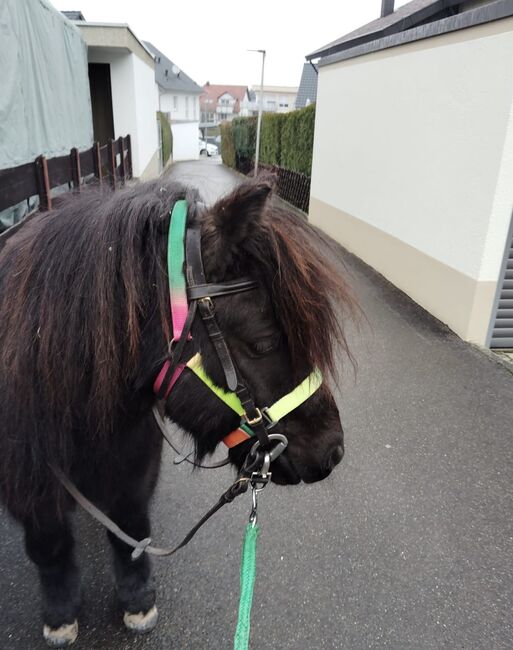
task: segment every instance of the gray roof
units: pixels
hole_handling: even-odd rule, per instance
[[[61,13],[65,15],[69,20],[76,21],[85,21],[85,19],[81,11],[62,11]]]
[[[317,89],[317,82],[318,76],[315,67],[310,63],[304,63],[303,70],[294,108],[302,108],[308,105],[308,103],[313,103],[316,101]]]
[[[143,41],[144,45],[155,56],[155,77],[156,81],[161,88],[165,90],[190,93],[193,94],[201,94],[204,90],[187,75],[150,42]]]
[[[320,48],[304,57],[308,60],[322,57],[321,65],[383,49],[407,42],[469,27],[505,17],[513,14],[513,2],[509,0],[463,0],[413,0],[389,15],[379,18]]]

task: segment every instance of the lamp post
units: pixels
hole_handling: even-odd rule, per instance
[[[265,62],[266,50],[247,50],[250,51],[262,53],[261,83],[260,86],[260,93],[258,113],[257,123],[256,146],[255,155],[255,159],[254,176],[256,177],[258,173],[259,154],[260,144],[261,124],[263,108],[264,77],[264,68]]]

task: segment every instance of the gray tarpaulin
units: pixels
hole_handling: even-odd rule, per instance
[[[32,161],[42,153],[49,158],[68,153],[73,146],[83,150],[92,146],[93,132],[87,61],[87,47],[76,27],[46,0],[0,0],[0,169],[10,168]]]

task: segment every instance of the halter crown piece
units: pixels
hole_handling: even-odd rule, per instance
[[[322,385],[322,375],[317,368],[289,393],[269,407],[257,408],[246,386],[240,378],[215,316],[215,307],[212,298],[254,289],[258,284],[249,278],[217,284],[207,283],[204,272],[201,253],[201,236],[199,225],[187,228],[187,201],[179,200],[175,204],[171,213],[168,239],[167,260],[173,338],[169,345],[170,358],[165,361],[154,383],[154,391],[159,399],[166,399],[186,367],[190,369],[216,396],[241,417],[240,427],[223,438],[224,445],[231,448],[253,437],[257,438],[261,446],[268,449],[270,445],[269,432],[282,419],[297,408],[312,395]],[[198,310],[221,363],[229,391],[224,390],[213,382],[203,368],[200,355],[196,354],[185,363],[183,357],[187,340],[191,339],[190,330],[195,317]],[[287,444],[285,436],[271,434],[273,439],[281,439],[278,445],[281,453]]]

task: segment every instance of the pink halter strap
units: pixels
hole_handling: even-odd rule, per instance
[[[170,349],[181,338],[188,311],[188,307],[184,269],[185,259],[184,242],[187,218],[187,201],[179,200],[175,204],[171,213],[168,240],[167,258],[171,314],[173,337],[170,343]],[[170,360],[166,360],[163,365],[153,385],[154,392],[158,394],[171,363]],[[164,397],[166,399],[185,367],[185,362],[177,366],[168,384]]]

